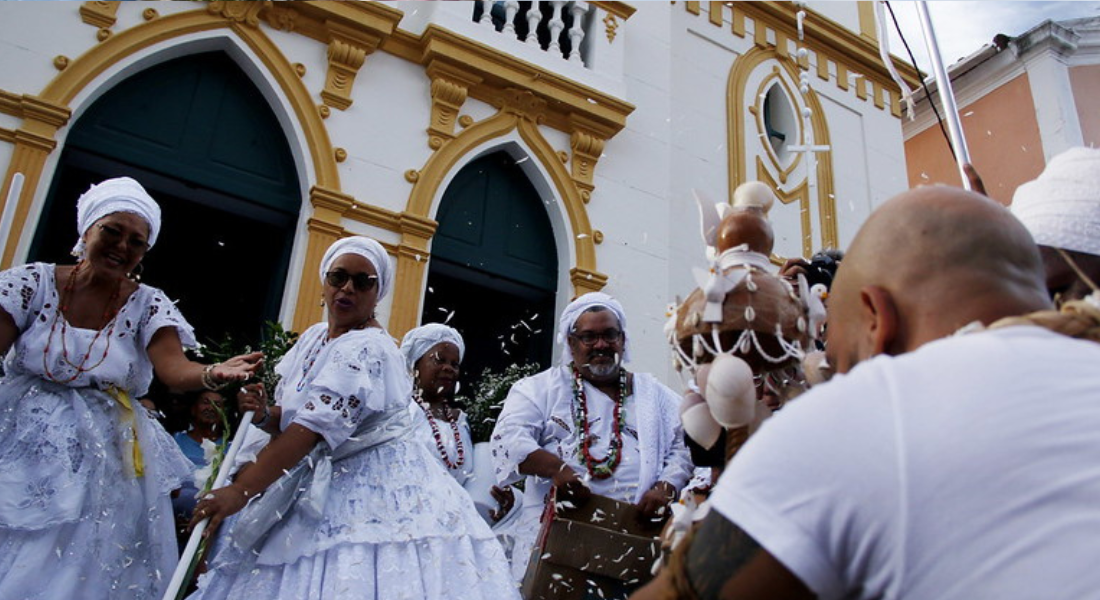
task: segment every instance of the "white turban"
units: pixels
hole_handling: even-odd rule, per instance
[[[382,300],[392,285],[393,275],[393,269],[391,261],[385,249],[375,240],[361,236],[354,236],[338,240],[329,247],[322,259],[320,269],[320,278],[324,283],[326,273],[330,270],[332,265],[338,257],[347,254],[356,254],[364,257],[374,266],[378,276],[378,301]]]
[[[626,322],[624,310],[619,302],[609,295],[601,292],[590,292],[579,297],[568,305],[563,312],[559,320],[558,342],[562,347],[562,362],[567,365],[574,359],[568,343],[568,336],[572,331],[577,320],[584,312],[594,307],[602,307],[611,311],[617,318],[623,334],[624,345],[622,362],[627,362],[629,358],[629,338],[626,331]]]
[[[1017,188],[1010,209],[1031,233],[1037,244],[1100,256],[1100,149],[1075,147],[1052,158],[1037,179],[1023,184]]]
[[[127,176],[106,180],[93,186],[78,199],[77,208],[77,226],[79,239],[72,251],[73,256],[83,257],[85,250],[84,235],[93,224],[107,215],[119,212],[127,212],[136,214],[145,220],[149,225],[148,245],[150,249],[157,240],[161,224],[161,209],[156,202],[137,181]]]
[[[404,357],[408,370],[412,373],[418,360],[439,343],[446,342],[454,344],[458,349],[460,363],[464,355],[465,349],[463,338],[455,329],[441,323],[430,323],[411,330],[405,335],[401,343],[401,351]]]

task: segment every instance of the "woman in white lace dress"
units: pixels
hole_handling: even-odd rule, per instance
[[[169,435],[136,402],[146,393],[155,369],[159,378],[173,388],[196,389],[247,378],[256,365],[260,354],[238,357],[223,364],[203,367],[184,358],[183,345],[194,346],[193,330],[162,291],[127,278],[155,242],[160,228],[160,208],[135,180],[119,177],[94,186],[78,201],[78,263],[70,266],[35,263],[0,272],[0,353],[8,354],[0,385],[0,599],[153,598],[162,594],[178,556],[169,493],[192,474],[192,468]]]
[[[393,267],[381,244],[367,238],[353,237],[338,241],[325,253],[320,272],[328,321],[308,328],[275,369],[282,376],[275,393],[276,405],[268,409],[258,386],[238,397],[242,410],[258,410],[255,424],[274,435],[271,441],[232,483],[197,503],[195,520],[210,517],[212,527],[234,513],[221,534],[226,536],[193,598],[336,599],[518,599],[503,551],[463,490],[418,440],[409,409],[411,382],[396,344],[375,319],[375,306],[392,285]]]
[[[471,493],[476,501],[496,501],[485,515],[498,534],[504,531],[496,526],[507,526],[502,520],[506,515],[511,515],[517,496],[510,487],[497,488],[491,469],[479,478],[475,468],[475,449],[467,414],[454,403],[465,347],[464,340],[457,330],[444,324],[430,323],[411,330],[403,337],[401,348],[406,366],[413,378],[413,403],[410,407],[422,441],[453,477]],[[501,540],[507,550],[509,537]]]

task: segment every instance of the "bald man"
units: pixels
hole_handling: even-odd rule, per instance
[[[1001,318],[1049,308],[1041,260],[1029,234],[1007,210],[987,198],[955,188],[938,186],[915,189],[885,203],[863,225],[838,272],[830,299],[828,354],[841,375],[807,393],[766,423],[728,466],[711,499],[712,509],[686,549],[681,549],[663,574],[633,598],[958,598],[1095,597],[1100,587],[1100,441],[1100,344],[1074,340],[1031,325],[983,330],[980,326]]]

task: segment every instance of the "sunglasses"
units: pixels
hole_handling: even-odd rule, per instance
[[[610,329],[602,332],[585,331],[576,333],[569,334],[575,339],[585,346],[592,347],[601,339],[606,343],[610,345],[618,343],[623,337],[623,332],[617,329]]]
[[[343,270],[334,270],[326,273],[325,278],[326,284],[336,288],[343,288],[350,279],[353,283],[355,289],[359,291],[367,291],[373,288],[377,284],[378,276],[365,273],[358,273],[353,275]]]

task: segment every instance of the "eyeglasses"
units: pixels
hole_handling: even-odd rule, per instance
[[[325,278],[326,284],[336,288],[343,288],[350,279],[353,283],[355,289],[359,291],[367,291],[373,288],[377,282],[378,276],[365,273],[358,273],[353,275],[343,270],[334,270],[326,273]]]
[[[617,343],[623,339],[623,332],[617,329],[609,329],[602,332],[597,332],[587,331],[576,333],[570,333],[571,336],[585,346],[594,346],[599,340],[603,340],[607,344],[612,345]]]
[[[110,225],[104,224],[99,224],[98,226],[105,241],[113,246],[125,238],[124,231]],[[148,244],[146,240],[138,236],[132,236],[125,240],[127,245],[132,250],[143,252],[148,249]]]

